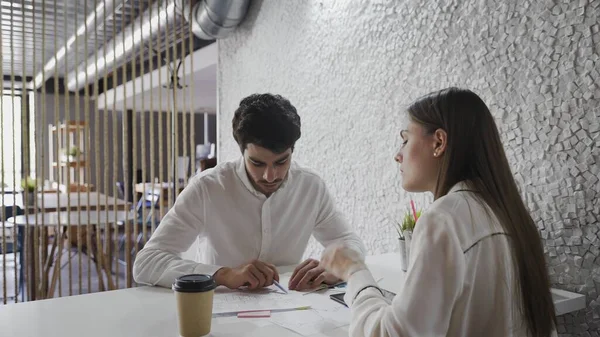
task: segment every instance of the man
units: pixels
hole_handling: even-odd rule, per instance
[[[173,207],[163,218],[154,234],[135,259],[133,271],[137,283],[169,287],[177,277],[185,274],[198,273],[213,275],[217,284],[233,289],[244,286],[253,289],[269,286],[280,277],[275,266],[299,264],[311,234],[324,246],[342,242],[364,255],[364,246],[358,237],[354,234],[338,211],[322,179],[312,172],[297,165],[291,160],[295,143],[300,137],[300,119],[294,106],[286,99],[278,95],[254,94],[242,100],[233,118],[233,135],[243,154],[239,160],[223,163],[194,177],[178,197]],[[309,259],[300,264],[294,271],[288,286],[292,290],[313,289],[323,283],[331,284],[339,281],[336,277],[324,271],[317,260]],[[198,237],[200,243],[197,257],[202,263],[180,259],[181,253],[186,251]]]

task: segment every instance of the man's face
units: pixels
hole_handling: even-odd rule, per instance
[[[246,146],[244,153],[245,166],[247,173],[252,183],[257,190],[268,197],[280,187],[287,174],[291,163],[292,149],[290,148],[283,152],[278,154],[260,146],[251,143]]]

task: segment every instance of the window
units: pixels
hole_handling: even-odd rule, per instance
[[[20,186],[21,172],[21,162],[19,154],[21,153],[21,120],[20,116],[21,108],[21,96],[13,96],[3,95],[2,99],[0,119],[0,148],[2,159],[2,171],[3,177],[0,177],[5,188],[12,189]]]
[[[24,155],[29,155],[32,170],[31,175],[35,177],[35,164],[34,160],[35,156],[35,144],[33,141],[35,125],[33,116],[33,110],[31,110],[31,118],[28,118],[29,128],[30,132],[24,134],[29,134],[29,142],[29,149],[23,149],[23,131],[22,116],[23,102],[21,96],[2,95],[0,106],[0,154],[2,158],[0,177],[0,183],[3,183],[6,189],[11,190],[14,188],[19,189],[23,171]],[[33,98],[29,99],[33,103]],[[29,153],[23,153],[24,150]],[[33,107],[33,104],[29,106]]]

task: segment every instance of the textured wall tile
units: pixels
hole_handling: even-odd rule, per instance
[[[429,196],[408,194],[401,189],[397,165],[392,159],[400,144],[399,131],[406,123],[405,105],[424,93],[452,85],[467,87],[480,94],[496,118],[515,177],[543,239],[553,286],[586,294],[589,307],[584,311],[559,317],[559,336],[598,336],[600,292],[600,182],[600,0],[484,1],[332,1],[254,0],[247,21],[230,37],[219,41],[219,154],[222,161],[240,156],[231,136],[231,117],[241,98],[254,92],[273,92],[287,96],[298,109],[303,123],[302,137],[297,145],[294,158],[319,172],[327,182],[341,209],[365,242],[370,253],[396,251],[396,238],[390,220],[399,218],[412,198],[425,207],[432,200]],[[318,257],[322,248],[312,241],[306,255]]]

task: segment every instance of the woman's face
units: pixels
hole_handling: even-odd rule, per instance
[[[407,129],[401,131],[402,143],[400,150],[396,155],[395,159],[400,165],[400,169],[402,177],[402,188],[409,192],[423,192],[427,191],[434,192],[436,185],[441,156],[444,151],[440,149],[438,136],[438,130],[433,134],[428,133],[422,125],[411,121],[408,125]]]

